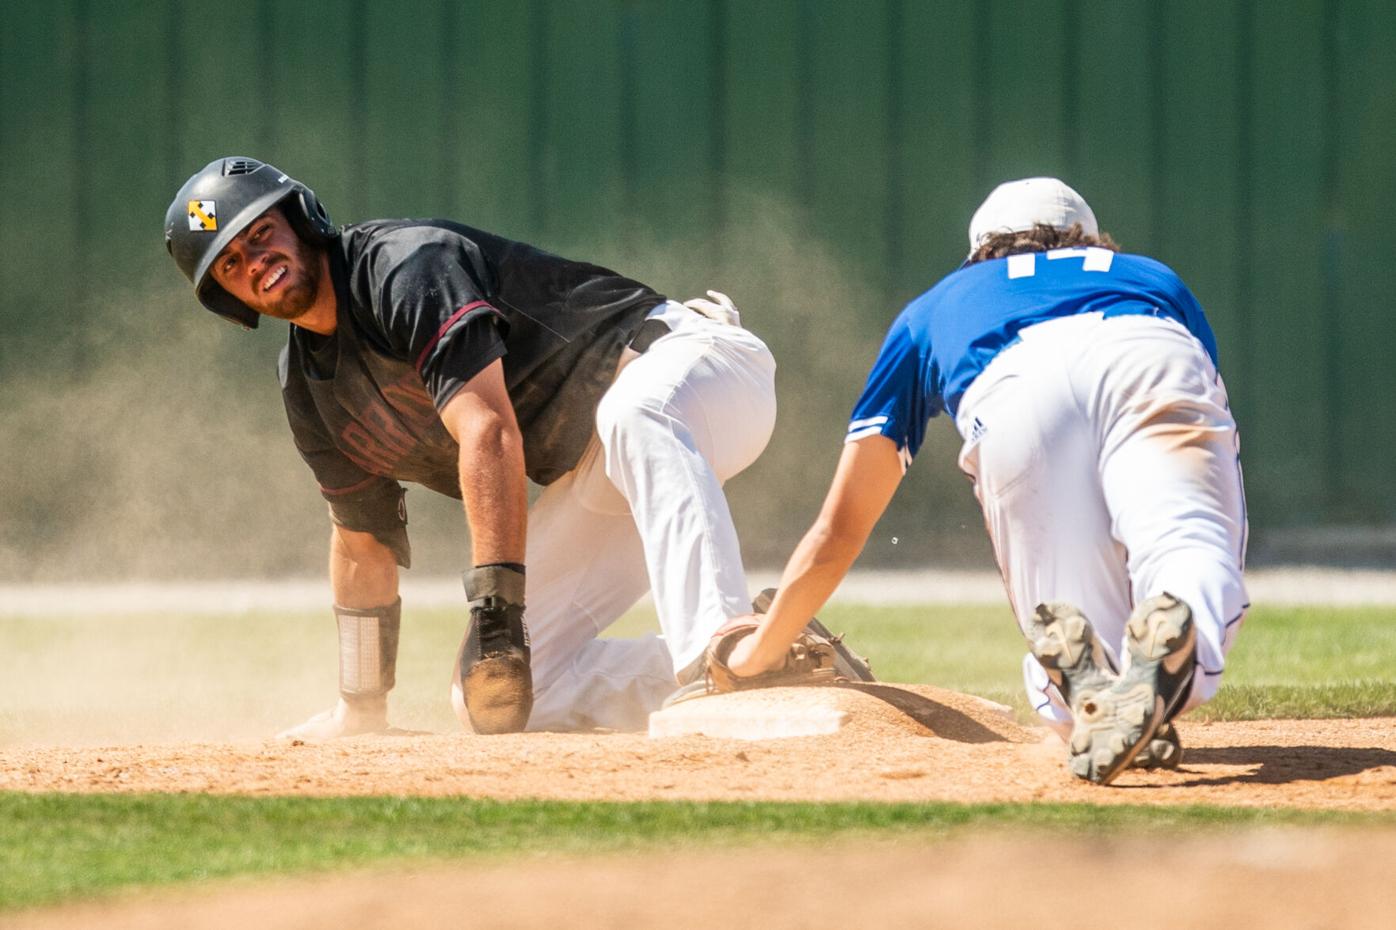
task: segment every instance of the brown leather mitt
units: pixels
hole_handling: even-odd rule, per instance
[[[711,641],[705,654],[706,692],[710,694],[765,687],[830,684],[841,678],[835,669],[836,651],[833,643],[807,629],[801,632],[788,651],[782,667],[752,676],[738,676],[725,664],[735,645],[758,629],[757,624],[743,624],[721,632]]]

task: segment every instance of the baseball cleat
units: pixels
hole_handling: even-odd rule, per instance
[[[1184,602],[1166,593],[1139,603],[1126,624],[1126,645],[1129,655],[1129,665],[1113,684],[1080,702],[1079,710],[1073,707],[1074,723],[1069,742],[1069,766],[1075,775],[1098,784],[1108,784],[1154,741],[1161,727],[1181,708],[1190,689],[1195,666],[1196,634],[1190,609]]]
[[[1183,750],[1176,728],[1170,723],[1164,723],[1155,733],[1152,739],[1142,747],[1131,764],[1132,768],[1149,770],[1158,769],[1177,769],[1182,762]]]
[[[836,677],[855,682],[877,682],[876,678],[867,659],[852,651],[844,642],[844,634],[834,635],[816,618],[811,618],[806,625],[807,630],[829,641],[835,652],[835,671]],[[753,612],[759,615],[768,612],[777,592],[776,588],[766,588],[752,602]]]
[[[1087,618],[1073,605],[1063,602],[1038,604],[1026,631],[1032,653],[1075,715],[1080,703],[1109,686],[1115,678],[1109,662]]]
[[[497,734],[523,731],[533,706],[533,697],[529,641],[521,610],[486,608],[471,610],[471,620],[458,653],[452,691],[452,700],[459,717],[478,734]]]

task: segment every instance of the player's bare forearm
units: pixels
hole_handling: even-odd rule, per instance
[[[523,563],[525,555],[527,507],[527,495],[521,437],[511,419],[508,424],[499,421],[480,423],[477,428],[463,433],[461,444],[460,473],[462,495],[472,535],[472,556],[475,565],[500,562]]]
[[[739,674],[752,674],[779,666],[787,649],[808,621],[827,601],[847,573],[861,550],[861,543],[833,536],[827,526],[817,522],[802,539],[783,572],[777,596],[768,613],[760,619],[760,630],[741,644],[750,643],[750,656],[734,653],[735,664],[730,666]]]
[[[392,550],[377,540],[372,534],[350,530],[340,526],[333,526],[330,541],[330,579],[335,603],[342,607],[369,609],[392,604],[397,599],[399,579],[397,562]]]
[[[875,525],[889,503],[903,474],[895,445],[883,436],[872,436],[846,445],[819,517],[797,547],[782,574],[779,592],[768,613],[761,618],[758,632],[737,645],[729,665],[737,674],[748,675],[779,666],[788,648],[811,617],[825,604],[863,549]]]
[[[523,563],[525,557],[527,514],[527,484],[524,467],[523,441],[504,383],[501,363],[495,362],[470,381],[442,410],[442,420],[460,446],[459,474],[462,497],[472,536],[472,558],[475,565],[503,562]]]

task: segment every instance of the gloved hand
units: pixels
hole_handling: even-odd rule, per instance
[[[524,619],[525,575],[521,567],[492,564],[474,568],[464,574],[465,589],[470,605],[470,620],[456,659],[452,683],[452,705],[463,724],[477,734],[517,733],[525,728],[533,703],[530,639]]]
[[[708,290],[707,294],[710,299],[704,298],[693,298],[683,302],[685,306],[704,316],[717,322],[740,327],[741,323],[738,309],[728,296],[718,291]]]
[[[780,667],[752,676],[738,676],[726,665],[732,649],[737,643],[757,630],[757,624],[741,624],[726,628],[713,638],[706,652],[705,665],[707,692],[711,694],[754,688],[796,685],[829,684],[841,679],[835,668],[836,659],[834,646],[825,638],[806,630],[802,631],[789,648]]]

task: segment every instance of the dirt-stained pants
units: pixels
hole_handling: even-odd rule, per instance
[[[1198,632],[1198,669],[1188,707],[1210,700],[1219,686],[1225,659],[1249,605],[1242,578],[1247,529],[1237,433],[1222,380],[1200,344],[1181,326],[1165,318],[1090,314],[1036,324],[1023,331],[1020,342],[1002,351],[972,384],[957,412],[957,426],[965,440],[959,465],[972,478],[1016,618],[1022,628],[1040,601],[1068,601],[1083,610],[1117,668],[1126,657],[1123,627],[1134,603],[1167,590],[1191,606]],[[1030,654],[1022,666],[1029,699],[1046,721],[1063,733],[1070,729],[1070,711]]]

